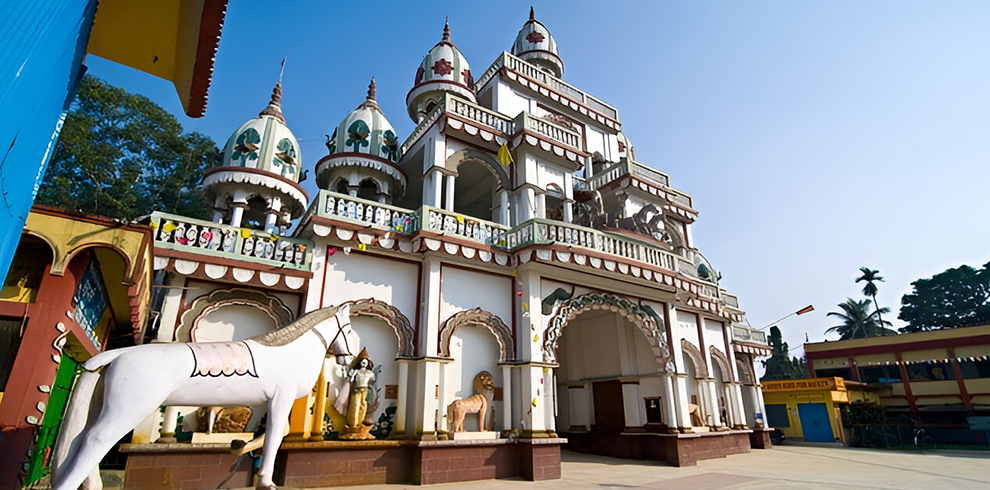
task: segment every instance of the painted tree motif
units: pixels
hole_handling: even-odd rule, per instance
[[[232,160],[241,160],[241,165],[246,166],[248,160],[258,160],[258,155],[257,151],[259,148],[259,144],[261,139],[259,133],[253,128],[247,128],[237,137],[234,149],[235,153],[232,156]]]
[[[277,145],[277,151],[273,158],[273,166],[277,168],[281,167],[281,175],[285,177],[288,173],[294,175],[296,172],[296,159],[297,154],[293,144],[288,138],[282,138]]]
[[[399,156],[399,152],[398,139],[394,132],[390,130],[386,130],[383,135],[383,144],[381,149],[382,155],[394,162],[398,162]]]
[[[354,152],[359,152],[360,148],[370,146],[367,138],[370,133],[370,130],[367,124],[363,120],[357,119],[348,127],[348,138],[345,143],[346,146],[351,146]]]

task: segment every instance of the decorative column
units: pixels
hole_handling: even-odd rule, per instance
[[[409,359],[401,358],[396,360],[398,371],[397,404],[393,429],[390,437],[394,439],[405,437],[407,405],[407,397],[409,396],[407,388],[409,381]]]
[[[711,419],[710,425],[714,427],[722,426],[721,417],[721,412],[718,405],[718,391],[714,378],[707,378],[703,384],[703,386],[708,392],[708,400],[710,413],[712,418]]]
[[[266,233],[272,233],[275,231],[278,215],[281,209],[281,200],[277,197],[272,197],[269,202],[268,208],[265,213],[265,223],[264,228]]]
[[[244,211],[247,206],[247,201],[236,201],[232,203],[231,219],[230,226],[240,227],[242,222],[243,216]]]
[[[563,206],[563,217],[564,221],[569,223],[573,223],[573,199],[565,199]]]
[[[512,378],[512,365],[504,364],[501,365],[503,384],[503,392],[502,401],[503,407],[502,411],[503,419],[503,426],[504,430],[508,431],[512,429],[513,421],[513,411],[512,386],[511,382]]]
[[[167,406],[165,409],[162,421],[162,427],[159,439],[155,442],[160,443],[172,443],[177,442],[175,435],[177,428],[177,421],[179,413],[179,407],[173,406]]]
[[[523,223],[532,219],[536,216],[536,211],[535,207],[536,203],[536,193],[534,187],[527,185],[524,186],[519,195],[521,203],[519,218],[519,223]]]
[[[550,426],[547,422],[547,417],[553,417],[552,407],[546,406],[552,398],[546,396],[547,390],[552,390],[552,372],[549,368],[545,376],[544,368],[552,367],[544,363],[542,345],[543,341],[540,278],[538,273],[527,268],[518,268],[516,287],[522,294],[517,296],[516,321],[522,334],[517,337],[519,358],[523,362],[520,366],[520,387],[522,411],[518,418],[522,419],[524,437],[542,437],[548,435]]]
[[[323,422],[327,399],[327,386],[326,375],[327,367],[325,362],[316,383],[315,392],[315,397],[313,403],[312,412],[311,433],[310,431],[309,441],[323,441]]]
[[[676,426],[680,432],[689,432],[692,425],[688,408],[687,389],[686,385],[687,379],[687,374],[678,372],[672,378],[673,382],[674,402],[676,413]]]
[[[538,218],[542,219],[546,219],[546,196],[545,192],[541,192],[536,195],[536,213]]]
[[[670,372],[660,378],[664,389],[664,396],[662,406],[664,422],[667,424],[669,434],[677,431],[679,416],[677,409],[679,405],[674,394],[675,377]]]
[[[224,214],[223,210],[226,206],[226,199],[218,195],[215,200],[213,207],[215,210],[213,216],[213,222],[218,224],[222,224]]]
[[[567,383],[570,428],[569,426],[568,431],[590,431],[591,426],[590,414],[588,410],[589,404],[587,385],[581,382]]]
[[[499,213],[499,223],[505,226],[510,226],[509,211],[509,198],[508,191],[505,189],[503,187],[499,193],[500,204]]]
[[[422,292],[422,302],[420,306],[420,329],[417,350],[423,357],[417,364],[418,373],[417,377],[421,382],[420,389],[416,394],[413,431],[422,434],[423,440],[436,440],[438,412],[442,410],[439,406],[442,360],[438,357],[440,302],[440,277],[441,261],[433,255],[426,255],[423,262],[420,288]]]
[[[452,174],[448,175],[445,175],[446,185],[446,196],[444,204],[444,209],[450,212],[454,212],[455,190],[455,182],[456,176]]]

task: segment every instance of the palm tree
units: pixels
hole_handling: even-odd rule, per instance
[[[884,282],[882,276],[879,276],[879,270],[873,270],[867,267],[861,267],[860,270],[863,275],[856,279],[857,283],[862,281],[866,282],[863,289],[863,294],[873,299],[874,305],[877,309],[877,313],[878,319],[882,322],[880,315],[881,312],[889,312],[889,309],[885,308],[881,310],[877,302],[876,297],[878,289],[875,283],[880,282]]]
[[[893,330],[886,328],[890,323],[880,319],[880,314],[889,312],[888,307],[868,312],[872,302],[868,299],[858,301],[848,297],[847,301],[838,305],[843,311],[842,313],[836,312],[829,312],[826,316],[835,316],[841,319],[843,323],[827,329],[825,333],[835,332],[840,335],[840,340],[853,339],[896,334]]]

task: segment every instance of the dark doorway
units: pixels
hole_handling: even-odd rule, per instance
[[[625,420],[621,382],[617,380],[592,382],[594,409],[594,420],[593,431],[605,433],[621,433],[625,427]]]

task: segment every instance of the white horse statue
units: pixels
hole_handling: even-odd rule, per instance
[[[257,489],[275,489],[272,479],[276,453],[286,430],[289,412],[294,401],[310,393],[317,380],[325,358],[331,353],[336,356],[338,364],[347,364],[354,358],[346,339],[351,334],[349,305],[317,309],[285,327],[251,339],[236,342],[147,344],[104,352],[85,362],[59,435],[52,467],[54,490],[101,489],[98,463],[119,439],[161,406],[268,406],[268,421]]]

